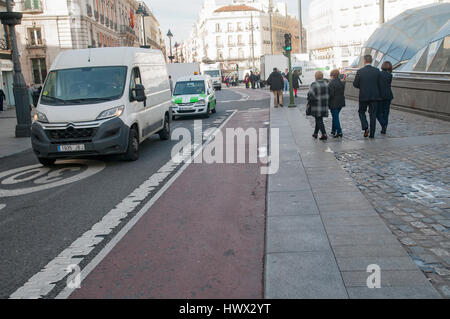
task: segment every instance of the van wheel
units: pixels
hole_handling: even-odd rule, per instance
[[[170,129],[169,116],[167,115],[165,115],[164,124],[164,126],[162,130],[158,133],[160,137],[161,140],[168,140],[170,137]]]
[[[176,120],[176,116],[174,114],[172,117],[172,121],[175,121]]]
[[[138,134],[135,128],[131,128],[129,134],[128,145],[126,153],[124,155],[124,159],[128,161],[136,161],[139,157],[139,141]]]
[[[38,158],[38,161],[44,166],[51,166],[55,164],[56,160],[57,159],[49,158]]]
[[[210,116],[210,111],[211,113],[210,106],[208,103],[207,107],[205,115],[204,113],[204,118],[209,118]]]
[[[216,109],[217,101],[215,101],[215,102],[214,106],[215,105],[213,110],[212,108],[212,113],[215,114],[216,113]]]

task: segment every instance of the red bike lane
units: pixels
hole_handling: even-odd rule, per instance
[[[263,264],[265,233],[266,189],[266,176],[260,173],[261,164],[198,164],[192,163],[117,244],[85,279],[81,284],[81,288],[73,292],[70,298],[178,298],[182,299],[199,298],[211,299],[246,298],[254,299],[263,297]],[[224,128],[262,128],[269,118],[268,109],[237,112]]]

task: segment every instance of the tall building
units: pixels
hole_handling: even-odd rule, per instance
[[[266,54],[281,54],[283,50],[285,33],[292,33],[294,51],[299,49],[299,21],[287,14],[287,8],[285,3],[272,4],[272,0],[231,0],[229,4],[218,4],[213,0],[205,0],[197,21],[193,28],[190,39],[183,43],[183,58],[188,62],[221,63],[224,70],[234,71],[237,65],[242,69],[259,69],[260,57]]]
[[[8,27],[1,25],[0,40],[0,79],[1,87],[5,93],[6,100],[4,101],[5,105],[14,105],[13,84],[13,65],[11,51],[11,47],[9,39],[9,34]],[[0,2],[0,11],[6,11],[6,1],[2,0]]]
[[[331,0],[313,0],[309,8],[308,43],[308,50],[312,59],[320,64],[341,68],[351,65],[353,61],[359,57],[362,47],[375,30],[380,26],[379,19],[379,0],[347,0],[343,1]],[[445,2],[449,2],[449,0],[390,0],[385,2],[385,21],[388,21],[399,14],[408,9],[432,3]]]
[[[153,14],[151,10],[143,0],[138,0],[138,4],[145,10],[146,15],[141,14],[141,16],[137,18],[141,19],[143,28],[142,29],[142,36],[141,34],[142,41],[142,45],[146,45],[153,49],[157,49],[162,50],[165,55],[165,47],[160,28],[160,24],[156,18]],[[145,42],[143,41],[145,36]]]
[[[48,70],[57,54],[63,50],[79,49],[91,47],[140,46],[141,40],[141,22],[136,12],[139,3],[135,0],[15,0],[14,10],[24,13],[21,25],[16,26],[18,38],[18,46],[21,53],[21,60],[24,77],[27,84],[41,85],[45,79]]]

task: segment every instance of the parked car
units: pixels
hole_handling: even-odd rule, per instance
[[[57,57],[51,67],[42,90],[32,125],[32,147],[42,165],[52,165],[57,159],[96,155],[122,154],[126,160],[137,160],[139,155],[139,144],[157,132],[162,140],[170,139],[170,119],[171,95],[166,64],[161,51],[136,48],[97,48],[61,52]]]

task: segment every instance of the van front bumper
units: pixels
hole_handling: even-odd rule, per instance
[[[119,118],[115,118],[107,121],[97,126],[78,126],[79,123],[71,124],[56,128],[45,124],[41,124],[37,122],[33,123],[31,130],[31,138],[33,151],[38,157],[47,158],[60,158],[77,157],[101,155],[120,154],[126,152],[128,145],[129,127]],[[84,151],[66,152],[62,152],[58,150],[58,146],[64,145],[84,145]]]
[[[184,116],[193,115],[206,114],[207,110],[207,105],[203,106],[199,106],[185,107],[181,110],[177,107],[172,107],[172,115],[175,116]]]

